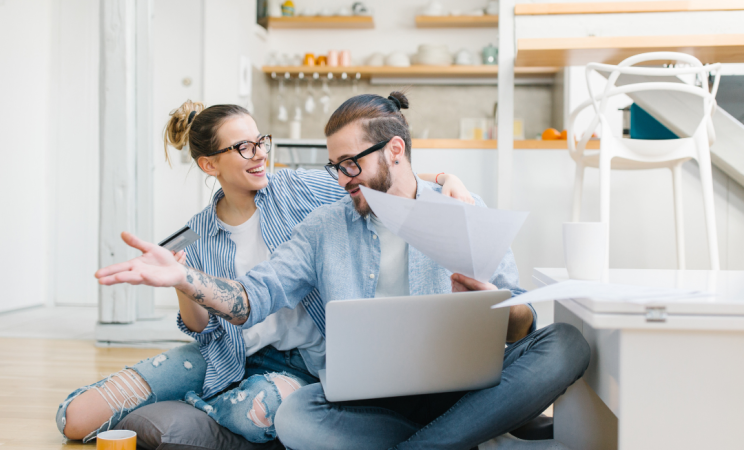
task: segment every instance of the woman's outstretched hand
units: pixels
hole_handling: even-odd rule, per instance
[[[140,256],[125,262],[115,264],[96,271],[95,276],[101,285],[111,285],[125,283],[136,285],[143,284],[156,287],[175,287],[185,282],[185,267],[175,258],[171,251],[152,243],[146,242],[128,232],[124,232],[120,235],[126,244],[143,252]]]
[[[447,174],[442,188],[442,194],[472,205],[476,202],[462,181],[457,177],[451,174]]]

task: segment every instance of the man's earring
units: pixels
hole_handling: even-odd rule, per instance
[[[400,163],[399,162],[397,159],[395,162],[396,165]]]

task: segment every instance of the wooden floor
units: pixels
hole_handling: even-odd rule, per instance
[[[116,371],[163,352],[157,349],[121,348],[96,348],[92,341],[14,338],[0,338],[0,450],[22,449],[51,450],[95,449],[95,442],[84,445],[79,441],[67,441],[57,430],[55,417],[58,406],[70,393],[79,387],[95,382]],[[552,405],[545,413],[552,416]]]
[[[163,350],[153,349],[111,348],[96,348],[92,341],[0,338],[0,450],[21,449],[48,450],[95,449],[95,442],[85,445],[77,441],[68,441],[57,431],[55,416],[59,404],[76,388],[95,382],[127,365],[132,365],[143,359],[159,354]]]

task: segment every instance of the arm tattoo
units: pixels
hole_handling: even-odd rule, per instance
[[[188,286],[184,294],[192,300],[202,306],[210,313],[227,320],[237,319],[245,321],[250,313],[250,307],[247,296],[243,287],[239,282],[210,276],[186,266],[186,278]]]

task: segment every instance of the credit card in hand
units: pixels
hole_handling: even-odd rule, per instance
[[[201,237],[187,226],[185,226],[159,243],[158,245],[163,247],[173,252],[177,253],[184,249],[195,242]]]

